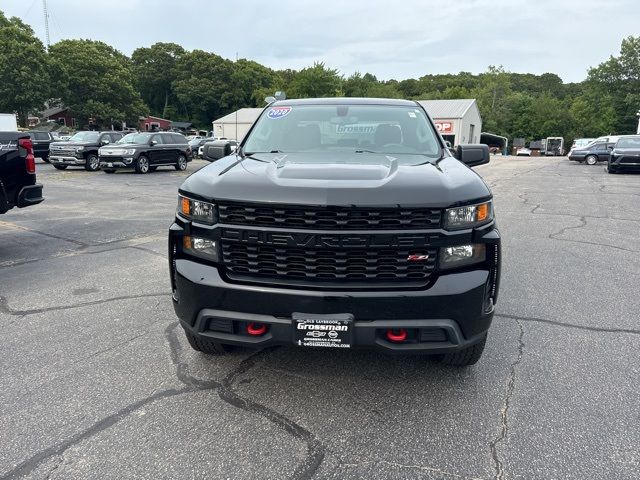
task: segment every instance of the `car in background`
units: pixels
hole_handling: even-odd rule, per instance
[[[56,169],[63,170],[70,166],[78,166],[83,167],[88,171],[95,171],[99,170],[99,160],[98,151],[100,147],[116,142],[123,137],[122,132],[112,131],[81,131],[76,133],[66,141],[56,141],[51,143],[49,156],[50,162]]]
[[[34,153],[35,157],[40,158],[45,162],[49,164],[49,159],[50,147],[51,143],[58,140],[51,132],[43,131],[36,131],[35,130],[27,132],[30,137],[32,141]]]
[[[614,144],[604,141],[589,144],[589,145],[583,148],[573,149],[568,156],[569,160],[576,161],[581,163],[585,162],[589,165],[594,165],[600,162],[609,160],[610,153]]]
[[[518,147],[516,151],[516,156],[531,156],[531,151],[529,148],[523,147]]]
[[[634,136],[626,136],[619,139],[615,144],[611,150],[607,165],[607,173],[616,173],[625,169],[632,170],[640,170],[640,135],[636,135]]]
[[[578,139],[574,139],[570,149],[571,150],[578,148],[582,148],[587,146],[595,140],[595,138],[580,138]]]
[[[191,159],[191,151],[187,139],[181,134],[169,132],[145,132],[143,133],[130,133],[114,144],[100,148],[99,153],[100,168],[106,173],[113,173],[118,169],[135,169],[136,173],[145,174],[162,166],[172,166],[179,171],[186,170],[187,164]]]

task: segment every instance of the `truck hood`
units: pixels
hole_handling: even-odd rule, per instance
[[[295,153],[291,154],[257,154],[244,159],[234,156],[225,157],[192,174],[180,188],[181,193],[194,195],[203,199],[293,204],[349,206],[386,206],[390,205],[443,207],[490,197],[490,190],[479,176],[472,170],[452,157],[447,156],[439,161],[420,155],[407,155],[357,154],[330,157],[327,153]]]

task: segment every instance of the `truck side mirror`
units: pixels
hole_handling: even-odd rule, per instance
[[[150,146],[155,146],[158,142],[155,140],[151,140],[149,143]]]
[[[464,145],[460,145],[456,148],[455,157],[460,161],[470,167],[486,164],[490,162],[489,146],[482,144],[468,144]]]

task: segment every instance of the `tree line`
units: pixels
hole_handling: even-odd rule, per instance
[[[46,105],[64,104],[84,125],[90,117],[102,126],[123,123],[137,125],[138,116],[154,115],[172,120],[192,121],[197,126],[208,128],[213,120],[239,108],[263,106],[265,97],[279,90],[285,92],[289,98],[351,96],[420,99],[445,99],[476,98],[483,118],[483,130],[512,138],[540,139],[550,136],[562,136],[568,139],[614,134],[635,133],[640,102],[640,36],[623,39],[620,54],[587,71],[587,79],[579,83],[564,83],[558,75],[551,73],[539,75],[508,72],[500,66],[490,66],[484,73],[428,74],[416,79],[382,81],[369,73],[346,76],[320,62],[300,70],[275,70],[246,59],[232,61],[202,50],[188,51],[174,43],[160,43],[136,49],[129,57],[103,42],[83,39],[63,40],[46,49],[29,26],[16,17],[8,18],[0,11],[0,112],[17,112],[23,125],[28,114],[42,111]]]

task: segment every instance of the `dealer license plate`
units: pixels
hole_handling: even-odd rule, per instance
[[[299,346],[304,347],[349,348],[352,346],[353,322],[353,316],[350,314],[320,315],[300,313],[294,313],[292,317],[294,326],[294,343]]]

